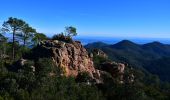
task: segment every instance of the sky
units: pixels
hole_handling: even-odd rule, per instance
[[[140,38],[170,38],[170,0],[0,0],[0,25],[10,17],[14,17],[22,19],[28,23],[33,27],[37,29],[38,32],[44,33],[50,36],[63,31],[65,26],[73,26],[77,28],[78,36],[95,37],[122,37],[129,38],[127,37]]]

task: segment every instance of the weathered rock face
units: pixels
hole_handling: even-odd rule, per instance
[[[34,58],[25,58],[27,59],[31,59],[35,62],[39,60],[37,59],[43,58],[47,58],[52,59],[53,62],[57,70],[58,68],[62,70],[60,74],[60,72],[55,73],[53,72],[49,73],[51,77],[57,74],[58,75],[71,76],[76,77],[82,73],[83,72],[87,72],[92,80],[91,82],[98,83],[103,83],[104,81],[105,76],[107,76],[111,78],[111,79],[115,79],[120,83],[124,83],[124,74],[126,65],[125,64],[113,62],[109,60],[109,62],[102,63],[100,66],[101,67],[95,67],[99,69],[95,69],[93,62],[93,57],[92,55],[98,56],[107,59],[107,56],[103,51],[95,49],[94,53],[89,54],[79,41],[75,41],[67,42],[55,40],[45,40],[47,41],[42,41],[33,49],[31,54],[30,56]],[[130,77],[129,75],[127,80],[132,83],[134,81],[134,77],[132,74]],[[23,66],[26,61],[27,60],[21,59],[19,64],[22,66]],[[35,71],[36,67],[36,65],[34,69],[34,65],[30,67]]]
[[[73,41],[72,43],[67,43],[62,41],[54,40],[46,40],[48,41],[43,41],[39,43],[39,45],[35,48],[36,56],[39,57],[48,57],[52,58],[52,59],[57,66],[62,68],[64,71],[66,76],[77,76],[79,72],[88,72],[92,78],[94,73],[95,75],[96,71],[93,64],[92,58],[89,57],[88,53],[85,48],[81,45],[81,43],[77,41]]]
[[[107,57],[106,52],[105,54],[102,50],[98,49],[93,49],[93,51],[92,51],[94,55],[96,55],[104,58],[108,58],[108,55]]]
[[[125,64],[113,62],[106,62],[102,64],[101,65],[101,69],[105,71],[110,73],[111,74],[113,78],[117,77],[119,82],[122,83],[124,83],[124,78]]]

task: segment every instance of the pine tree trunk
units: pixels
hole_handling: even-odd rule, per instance
[[[12,58],[14,61],[15,57],[15,32],[16,30],[14,28],[13,33],[13,38],[12,51]]]
[[[26,45],[26,37],[24,32],[24,48]]]

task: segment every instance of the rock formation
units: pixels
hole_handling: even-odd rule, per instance
[[[106,52],[105,54],[102,50],[98,49],[93,49],[93,51],[92,51],[94,55],[96,55],[104,58],[108,58],[108,55],[107,57]]]
[[[112,75],[113,78],[118,78],[118,80],[120,83],[124,83],[124,78],[125,64],[113,62],[106,62],[102,64],[101,65],[101,70],[108,72]]]
[[[84,47],[83,47],[79,41],[72,41],[71,43],[63,42],[65,41],[51,40],[47,40],[45,41],[41,41],[38,45],[34,50],[35,55],[39,58],[40,57],[50,57],[54,62],[56,66],[61,67],[64,71],[66,76],[76,76],[81,72],[87,72],[89,73],[92,78],[94,73],[95,74],[96,73],[96,69],[94,67],[93,62],[91,57],[89,57],[88,53]]]
[[[60,75],[71,76],[76,77],[81,73],[86,71],[95,82],[96,83],[102,83],[103,81],[103,77],[102,75],[110,74],[113,78],[117,78],[118,75],[118,80],[120,83],[124,83],[124,76],[125,64],[113,62],[106,62],[101,64],[101,69],[96,69],[93,63],[93,56],[91,55],[95,55],[106,58],[107,60],[107,55],[102,51],[98,49],[96,49],[93,53],[89,54],[79,41],[74,41],[68,42],[56,40],[44,40],[46,41],[42,41],[32,50],[33,52],[31,56],[35,62],[37,60],[40,58],[47,58],[52,59],[53,62],[55,66],[56,67],[61,69],[63,73],[61,74],[60,72]],[[21,66],[26,61],[22,59],[21,62]],[[55,75],[54,73],[50,73],[50,75]],[[36,67],[34,70],[35,71]]]

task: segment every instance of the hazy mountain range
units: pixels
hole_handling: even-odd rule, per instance
[[[130,64],[134,67],[139,68],[146,70],[151,73],[159,76],[161,80],[166,81],[170,81],[170,72],[170,45],[161,43],[159,42],[153,42],[145,44],[137,44],[128,40],[124,40],[115,44],[108,44],[101,42],[97,42],[89,44],[88,44],[85,46],[89,51],[95,48],[101,49],[102,50],[108,55],[110,59],[121,62],[126,62]]]
[[[168,38],[143,38],[135,37],[137,38],[133,37],[103,37],[95,36],[97,37],[82,36],[77,36],[73,38],[76,40],[78,40],[82,42],[82,44],[86,45],[86,44],[100,41],[101,42],[109,44],[114,44],[119,42],[120,41],[125,40],[129,40],[138,44],[144,44],[149,43],[154,41],[158,41],[165,44],[170,44],[170,39]]]

